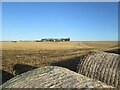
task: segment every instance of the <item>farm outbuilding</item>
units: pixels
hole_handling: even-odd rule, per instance
[[[61,39],[55,38],[45,38],[40,40],[42,41],[40,42],[59,42],[70,41],[70,38],[59,38]]]

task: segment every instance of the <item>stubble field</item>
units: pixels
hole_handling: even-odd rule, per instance
[[[99,50],[106,51],[114,53],[118,53],[118,42],[116,41],[102,41],[97,42],[93,41],[89,42],[85,41],[86,42],[81,41],[83,42],[2,42],[1,41],[2,47],[0,51],[2,51],[2,56],[0,56],[0,57],[2,61],[2,66],[0,69],[3,73],[3,78],[1,79],[5,79],[2,81],[4,82],[17,75],[27,71],[33,69],[40,67],[44,65],[55,65],[65,67],[71,70],[76,71],[77,69],[76,65],[79,61],[80,57],[91,50]]]

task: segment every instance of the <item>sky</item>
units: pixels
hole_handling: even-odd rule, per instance
[[[55,2],[9,2],[6,2],[2,3],[2,40],[38,40],[44,38],[64,38],[68,37],[73,41],[109,41],[118,40],[118,3],[116,2]]]

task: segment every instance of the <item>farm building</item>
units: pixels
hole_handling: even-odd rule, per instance
[[[70,38],[59,38],[61,39],[53,38],[45,38],[43,39],[35,41],[38,42],[61,42],[66,41],[70,41]]]

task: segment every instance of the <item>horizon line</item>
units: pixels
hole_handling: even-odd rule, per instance
[[[29,42],[38,41],[38,39],[36,40],[0,40],[0,42],[10,42],[14,41],[18,42],[22,42],[25,41],[23,42],[28,41]],[[66,42],[77,41],[118,41],[119,43],[120,40],[71,40]],[[52,42],[50,41],[45,41],[48,42]],[[67,41],[62,41],[65,42]]]

